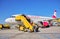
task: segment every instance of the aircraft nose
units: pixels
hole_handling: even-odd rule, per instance
[[[5,22],[9,22],[10,21],[8,17],[5,21]]]
[[[8,18],[4,21],[9,24],[9,23],[12,24],[20,24],[20,21],[16,21],[15,18]]]
[[[7,23],[15,22],[13,21],[16,19],[12,18],[14,19],[10,18],[8,18],[4,21]]]

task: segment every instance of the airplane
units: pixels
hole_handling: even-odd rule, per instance
[[[33,22],[38,23],[36,22],[41,21],[53,19],[57,18],[56,15],[56,10],[54,10],[54,13],[52,17],[50,17],[40,16],[28,15],[25,16],[29,17]],[[20,21],[16,21],[15,18],[16,16],[21,15],[23,14],[15,14],[17,15],[12,15],[11,17],[6,19],[5,22],[6,23],[14,25],[20,24]]]

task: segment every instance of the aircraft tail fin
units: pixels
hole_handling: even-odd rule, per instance
[[[54,14],[53,14],[52,18],[56,18],[56,10],[54,10]]]

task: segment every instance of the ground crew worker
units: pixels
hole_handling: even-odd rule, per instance
[[[38,31],[39,27],[37,24],[33,23],[32,22],[33,26],[32,24],[34,31],[34,32],[38,32],[39,30]]]
[[[54,26],[52,24],[54,23],[50,20],[49,22],[49,26]]]

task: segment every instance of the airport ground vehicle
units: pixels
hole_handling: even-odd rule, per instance
[[[33,32],[34,30],[34,26],[31,24],[29,19],[27,18],[25,18],[27,17],[23,15],[20,15],[16,16],[15,20],[18,21],[22,21],[23,22],[23,26],[19,26],[19,30],[21,30],[25,31],[30,30],[30,32]],[[36,32],[38,30],[37,28]]]
[[[4,24],[3,27],[4,28],[10,29],[10,26],[8,24]]]
[[[0,29],[1,29],[5,28],[10,29],[10,26],[7,24],[0,24]]]
[[[0,24],[0,29],[2,29],[2,24]]]
[[[48,21],[51,21],[53,26],[60,26],[60,18],[56,18],[58,19],[52,19]]]

